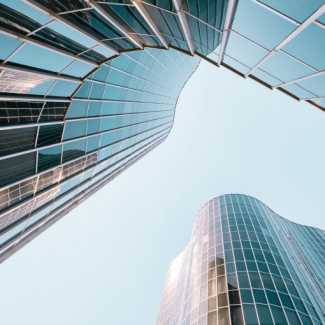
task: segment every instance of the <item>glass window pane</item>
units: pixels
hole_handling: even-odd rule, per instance
[[[282,310],[282,308],[278,308],[278,307],[271,306],[271,309],[275,325],[287,325],[287,322],[285,318],[284,314]]]
[[[60,145],[46,149],[40,150],[38,154],[38,170],[39,172],[47,169],[60,164],[61,162],[61,153],[62,147],[63,146]]]
[[[261,303],[265,304],[267,303],[265,295],[264,290],[253,289],[254,298],[256,303]]]
[[[106,149],[101,151],[98,159],[98,162],[103,160],[107,158],[111,155],[112,149],[112,147],[110,147]]]
[[[60,80],[58,80],[48,95],[49,96],[57,97],[55,96],[62,97],[70,97],[77,88],[80,85],[77,83]]]
[[[285,293],[287,292],[283,283],[282,279],[280,277],[272,275],[273,277],[274,282],[276,287],[278,291],[285,292]]]
[[[88,48],[92,47],[96,45],[96,43],[77,32],[57,21],[55,22],[49,26],[50,29],[78,43],[87,47]]]
[[[228,284],[228,288],[229,290],[238,289],[238,287],[237,278],[235,273],[231,274],[228,274],[227,278]]]
[[[300,60],[317,69],[321,71],[325,69],[325,63],[323,57],[325,50],[325,29],[322,28],[314,24],[311,24],[296,36],[287,44],[281,49],[290,54]]]
[[[31,128],[11,129],[5,130],[1,130],[0,135],[0,156],[4,156],[27,150],[34,148],[36,137],[37,132],[37,128],[33,127]]]
[[[231,306],[230,308],[231,318],[232,324],[240,325],[244,325],[243,315],[241,306]]]
[[[226,280],[225,276],[221,276],[217,278],[217,287],[218,293],[221,292],[223,292],[227,290],[226,281]]]
[[[87,122],[86,120],[81,120],[83,121],[79,121],[67,122],[65,128],[63,140],[67,140],[83,136],[86,134],[86,130]]]
[[[118,87],[110,86],[106,86],[106,88],[104,94],[103,99],[108,100],[116,100],[118,97],[119,91],[120,93],[120,88]]]
[[[213,325],[217,324],[217,311],[213,311],[215,312],[208,313],[208,325]]]
[[[253,300],[252,294],[250,289],[244,289],[240,290],[240,291],[242,303],[251,303],[255,302]]]
[[[87,131],[87,135],[94,134],[99,132],[100,119],[99,118],[97,119],[89,119],[88,122]]]
[[[301,23],[305,20],[324,3],[323,0],[311,0],[313,1],[305,0],[288,0],[284,1],[278,0],[259,0],[274,9],[291,18]]]
[[[77,177],[76,177],[62,185],[58,194],[58,196],[62,195],[63,194],[77,186],[78,186],[79,183],[81,179],[81,176]]]
[[[285,312],[289,321],[290,325],[300,325],[299,319],[298,318],[295,312],[289,310],[285,308]]]
[[[101,46],[96,46],[93,50],[101,54],[107,58],[108,58],[115,55],[115,54],[106,48],[105,48]]]
[[[271,315],[268,307],[266,306],[259,305],[257,304],[256,306],[260,323],[260,325],[273,325],[273,323]]]
[[[23,42],[19,40],[17,40],[11,37],[1,34],[0,35],[0,45],[1,43],[0,52],[0,59],[3,60],[7,59]]]
[[[269,50],[273,50],[276,46],[292,32],[296,29],[297,26],[282,18],[256,3],[250,0],[241,0],[238,4],[232,28],[234,30]]]
[[[298,82],[296,82],[297,85],[302,87],[308,91],[309,91],[316,95],[317,96],[321,97],[325,97],[325,75],[320,75],[322,76],[312,77],[311,78]],[[316,96],[312,96],[310,97],[314,97]]]
[[[66,69],[64,70],[63,74],[77,77],[82,78],[84,77],[94,69],[94,66],[92,66],[83,62],[77,61],[76,61]]]
[[[266,291],[266,293],[269,303],[275,305],[280,306],[280,303],[277,295],[276,292],[268,290],[264,290]]]
[[[90,101],[89,103],[89,107],[87,117],[92,117],[99,116],[101,111],[102,103],[103,102],[96,102]]]
[[[104,91],[106,86],[104,84],[96,83],[94,82],[92,86],[91,91],[89,98],[94,99],[102,99]]]
[[[315,71],[294,59],[290,57],[282,52],[278,51],[260,66],[260,69],[281,80],[284,82],[286,82],[309,75],[314,73]]]
[[[0,2],[13,9],[29,17],[42,25],[46,24],[52,20],[52,18],[46,15],[35,9],[29,5],[25,4],[24,2],[20,2],[9,0],[1,0]]]
[[[108,133],[102,134],[101,136],[100,147],[102,148],[109,145],[113,143],[114,136],[114,132],[110,132]]]
[[[243,305],[244,314],[245,320],[246,325],[259,325],[258,322],[254,305]]]
[[[57,124],[53,125],[45,125],[40,127],[38,136],[37,147],[40,147],[55,144],[60,142],[63,128],[63,124]]]
[[[65,162],[76,158],[85,154],[86,148],[86,139],[81,139],[83,140],[80,140],[64,144],[63,149],[63,162]]]
[[[55,72],[59,72],[65,68],[69,64],[74,60],[67,57],[51,51],[27,43],[24,47],[17,52],[10,60],[10,62],[21,64]]]
[[[100,136],[98,134],[97,136],[91,137],[88,138],[87,151],[88,154],[90,152],[96,150],[99,148],[99,140]]]
[[[226,52],[229,56],[237,60],[247,66],[252,68],[266,56],[269,52],[261,48],[244,38],[233,32],[231,32],[229,38],[227,45]]]
[[[216,281],[214,278],[213,280],[208,282],[208,296],[210,297],[216,295],[217,291],[216,293]]]
[[[293,282],[285,278],[284,279],[284,280],[287,286],[289,293],[296,296],[296,297],[300,297],[299,296],[296,289],[295,288]]]
[[[36,86],[29,91],[28,94],[33,95],[45,95],[47,94],[49,90],[52,86],[54,84],[55,80],[51,80],[42,83]]]
[[[258,288],[262,289],[263,288],[261,282],[259,275],[257,272],[249,272],[249,275],[252,287],[254,288]]]
[[[77,98],[88,98],[89,96],[92,85],[92,83],[86,80],[85,79],[84,83],[77,93],[74,97]]]
[[[248,280],[247,273],[245,272],[238,272],[238,279],[240,288],[250,288],[250,285]]]
[[[9,184],[26,177],[33,175],[35,172],[36,156],[36,152],[29,153],[2,160],[0,160],[0,169],[1,171],[0,186],[3,186]]]
[[[240,291],[230,291],[228,292],[229,296],[229,304],[232,305],[236,305],[241,303],[239,292]]]
[[[275,290],[274,287],[272,280],[270,276],[270,275],[262,273],[261,272],[261,276],[264,286],[265,289]]]
[[[230,308],[221,308],[223,309],[219,309],[218,312],[219,325],[228,325],[230,324],[229,309]]]
[[[86,101],[77,101],[73,100],[70,106],[67,114],[66,119],[75,118],[79,118],[86,117],[88,106],[89,103]]]
[[[220,293],[222,294],[218,294],[218,308],[224,307],[228,306],[228,297],[227,293]]]
[[[115,118],[114,117],[110,117],[108,118],[102,118],[101,123],[100,132],[111,130],[115,127],[114,126]]]
[[[114,115],[117,108],[117,106],[116,102],[104,102],[103,105],[101,113],[102,116],[110,115]]]
[[[105,82],[107,78],[109,71],[110,73],[110,68],[104,65],[101,65],[100,69],[95,72],[92,79],[95,80]]]
[[[92,169],[86,172],[83,177],[82,181],[84,181],[90,178],[90,176],[91,178],[95,170],[93,167]]]
[[[291,309],[295,309],[294,308],[289,297],[290,296],[281,292],[279,292],[280,299],[282,303],[283,306]]]
[[[303,325],[312,325],[312,321],[311,323],[310,318],[303,314],[299,313],[299,315]]]

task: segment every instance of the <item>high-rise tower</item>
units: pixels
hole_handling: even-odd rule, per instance
[[[169,268],[156,320],[155,325],[263,325],[312,325],[325,324],[325,232],[318,229],[293,223],[281,217],[255,198],[237,194],[231,194],[218,197],[208,202],[198,213],[195,219],[192,235],[184,250],[174,259]]]
[[[271,89],[277,89],[297,100],[303,100],[323,110],[325,106],[324,52],[325,48],[325,4],[321,1],[289,0],[285,1],[231,0],[192,1],[168,0],[159,1],[123,0],[104,1],[86,0],[0,0],[0,263],[6,259],[84,200],[166,139],[172,127],[176,103],[182,87],[203,59],[218,67],[223,66],[244,78],[248,77]]]

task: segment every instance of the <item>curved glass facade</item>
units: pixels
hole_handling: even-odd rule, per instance
[[[195,219],[192,235],[187,245],[178,257],[174,259],[169,268],[155,324],[160,325],[188,325],[192,324],[199,325],[273,325],[298,325],[325,324],[324,266],[325,260],[325,232],[315,228],[299,225],[284,219],[255,198],[238,194],[231,194],[218,197],[208,202],[198,213]]]
[[[53,83],[49,96],[54,90],[56,98],[40,97],[40,92],[35,96],[37,86],[33,87],[35,101],[28,102],[29,95],[22,100],[18,97],[14,101],[3,99],[3,115],[0,135],[2,142],[0,149],[0,167],[2,176],[0,180],[0,251],[4,257],[15,250],[40,227],[44,227],[52,219],[62,215],[61,211],[73,203],[83,199],[94,190],[106,183],[145,154],[161,143],[168,135],[173,124],[175,108],[178,96],[184,84],[195,70],[200,60],[198,57],[191,57],[172,49],[168,51],[148,48],[142,51],[130,51],[100,65],[76,88],[71,89],[65,84],[59,84],[61,80]],[[69,98],[63,97],[68,91],[75,94]],[[33,220],[40,220],[33,225]]]
[[[254,0],[183,1],[177,0],[150,1],[130,0],[97,1],[93,0],[0,0],[0,257],[0,263],[98,189],[162,142],[168,135],[172,127],[177,100],[183,86],[203,58],[216,66],[223,66],[244,78],[248,77],[271,89],[277,89],[298,100],[305,100],[324,111],[324,94],[325,4],[321,1],[289,0],[285,3]]]

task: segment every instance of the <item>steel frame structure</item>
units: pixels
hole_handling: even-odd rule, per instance
[[[156,22],[153,21],[151,12],[143,4],[159,9],[167,11],[172,14],[179,16],[182,28],[192,55],[197,54],[203,57],[198,53],[196,53],[193,47],[197,43],[191,40],[189,24],[188,21],[183,19],[182,13],[192,17],[223,34],[218,61],[218,66],[222,65],[228,67],[222,61],[230,31],[234,32],[257,46],[261,47],[260,45],[248,39],[230,28],[231,20],[233,16],[236,0],[230,0],[228,4],[223,32],[198,18],[183,9],[179,0],[173,0],[174,6],[180,8],[179,12],[176,13],[140,0],[131,0],[138,3],[138,5],[133,4],[130,6],[135,6],[148,23],[159,39],[163,42],[164,46],[169,45]],[[286,52],[281,51],[281,47],[283,46],[304,29],[313,22],[324,29],[325,25],[315,20],[325,11],[323,5],[312,15],[306,21],[301,24],[289,17],[257,0],[251,0],[255,3],[298,26],[298,28],[284,40],[272,51],[266,50],[270,53],[250,70],[244,77],[248,76],[264,62],[278,51],[288,55]],[[70,13],[70,11],[59,13],[54,13],[34,0],[21,0],[43,13],[53,18],[53,20],[42,26],[38,29],[31,32],[30,35],[56,21],[60,22],[84,36],[97,43],[95,47],[100,45],[105,47],[118,55],[124,51],[120,52],[110,47],[93,36],[82,30],[64,19],[64,14]],[[113,24],[114,26],[131,40],[134,33],[128,33],[123,27],[114,25],[116,23],[99,4],[116,5],[116,3],[104,2],[89,0],[90,8],[84,8],[81,10],[96,10]],[[27,43],[30,43],[67,56],[74,59],[94,66],[96,63],[78,57],[83,53],[74,56],[59,49],[30,39],[26,41],[24,38],[22,46]],[[283,86],[321,75],[322,71],[317,70],[296,58],[292,58],[314,70],[317,73],[280,84],[275,86],[271,86],[272,89],[278,89]],[[60,75],[67,67],[55,77],[52,74],[53,79],[71,81],[82,83],[78,78],[72,81],[73,77],[62,77]],[[14,34],[8,30],[4,30],[0,28],[0,32],[14,38],[20,38],[25,36]],[[143,49],[143,46],[138,41],[134,41],[136,45]],[[139,10],[140,6],[145,10],[146,14]],[[0,68],[5,69],[5,64],[1,64]],[[7,70],[12,69],[22,69],[8,67]],[[36,70],[29,72],[37,74]],[[43,71],[38,73],[46,75]],[[83,52],[90,51],[93,47]],[[80,10],[72,10],[71,12],[75,12]],[[208,61],[211,62],[209,59],[202,57]],[[8,62],[8,57],[4,62]],[[259,80],[255,76],[254,80]],[[126,4],[117,4],[120,5],[128,5]],[[314,103],[317,107],[321,108]]]
[[[229,30],[231,26],[232,18],[234,14],[235,8],[236,0],[229,0],[228,2],[226,15],[223,32],[222,37],[222,39],[220,47],[218,65],[220,66],[224,56],[225,50],[229,35]]]
[[[90,60],[72,54],[64,50],[45,43],[38,40],[33,39],[12,31],[6,28],[0,26],[0,34],[3,34],[10,37],[18,40],[22,40],[24,42],[40,47],[53,52],[58,53],[74,60],[76,60],[90,65],[96,67],[100,66],[99,65]]]
[[[165,47],[167,49],[169,49],[169,44],[168,42],[162,34],[161,32],[161,28],[155,20],[151,15],[146,9],[141,1],[137,0],[131,0],[133,4],[138,11],[146,21],[148,24]]]
[[[110,15],[108,14],[106,10],[99,5],[97,1],[91,0],[85,0],[85,2],[89,4],[96,12],[102,16],[108,21],[118,30],[122,33],[132,42],[138,47],[143,50],[143,44],[135,37],[129,32],[116,20]]]
[[[192,56],[195,54],[196,47],[195,46],[193,43],[192,38],[193,38],[191,32],[189,24],[182,4],[180,0],[173,0],[173,3],[175,8],[177,12],[177,15],[181,24],[187,43],[189,49]]]
[[[89,33],[76,26],[69,21],[65,19],[62,15],[55,13],[47,8],[38,3],[37,1],[33,0],[20,0],[22,1],[39,11],[46,15],[48,15],[54,19],[55,20],[61,23],[75,31],[79,33],[85,37],[100,45],[114,53],[118,55],[119,53],[117,50],[105,43],[95,37]],[[65,14],[67,13],[69,12],[65,12]]]
[[[291,40],[300,33],[312,23],[325,12],[325,4],[324,4],[301,24],[289,35],[281,42],[267,55],[249,71],[249,72],[245,74],[245,78],[249,75],[256,69],[265,62],[278,51]]]

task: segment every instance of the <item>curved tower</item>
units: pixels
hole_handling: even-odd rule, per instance
[[[156,320],[155,325],[245,325],[312,325],[325,324],[325,232],[316,228],[296,224],[281,217],[255,198],[238,194],[231,194],[218,197],[208,202],[198,213],[195,219],[192,235],[184,250],[174,259],[169,268]]]
[[[244,78],[250,78],[270,89],[277,89],[297,100],[306,101],[325,112],[325,59],[325,4],[321,1],[289,0],[285,1],[233,0],[154,0],[0,0],[0,259],[1,263],[99,189],[166,139],[172,127],[177,99],[183,86],[203,58],[218,68],[222,66]]]

